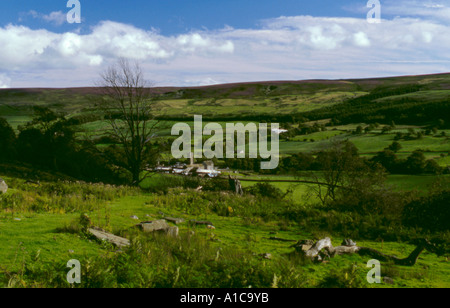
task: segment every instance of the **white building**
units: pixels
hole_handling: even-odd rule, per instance
[[[289,131],[285,129],[276,129],[274,128],[273,127],[272,132],[276,134],[279,134],[284,133]]]

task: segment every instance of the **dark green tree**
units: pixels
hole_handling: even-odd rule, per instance
[[[16,136],[14,130],[4,118],[0,118],[0,160],[7,160],[12,159],[16,157]]]
[[[396,153],[402,149],[402,147],[400,143],[396,141],[395,141],[387,148],[390,150]]]
[[[380,152],[375,156],[371,159],[372,161],[379,164],[385,168],[385,169],[391,173],[395,172],[398,161],[395,152],[389,149],[385,149],[384,151]]]
[[[419,174],[424,172],[425,164],[426,164],[426,160],[425,156],[422,151],[415,150],[407,159],[406,162],[406,167],[409,173],[415,174]]]
[[[427,160],[424,167],[424,172],[430,174],[440,174],[443,172],[443,168],[433,159],[429,159],[431,160]]]

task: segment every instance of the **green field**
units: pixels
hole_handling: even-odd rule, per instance
[[[117,234],[127,233],[138,223],[131,216],[136,216],[142,219],[152,220],[162,218],[161,211],[167,216],[183,218],[187,221],[191,219],[208,220],[214,223],[216,230],[209,230],[204,227],[190,227],[187,223],[180,225],[180,235],[194,231],[197,237],[205,239],[213,238],[212,247],[228,249],[236,248],[248,250],[255,254],[269,253],[274,256],[272,260],[254,261],[262,266],[268,266],[280,263],[295,266],[295,261],[288,261],[287,257],[292,251],[289,243],[268,240],[274,236],[288,240],[308,239],[317,236],[304,231],[296,222],[265,222],[260,220],[248,221],[239,217],[225,217],[209,212],[195,214],[194,210],[187,211],[172,202],[182,200],[189,197],[160,197],[150,194],[140,194],[114,200],[100,205],[98,209],[89,213],[95,225],[112,230]],[[3,213],[0,217],[0,239],[3,243],[0,250],[0,263],[3,269],[10,271],[18,270],[26,263],[36,267],[36,271],[44,264],[52,263],[60,270],[54,275],[65,276],[65,263],[71,259],[76,259],[83,263],[92,262],[98,256],[105,257],[112,252],[109,247],[64,230],[77,218],[78,214],[49,214],[19,213],[13,214]],[[390,265],[383,269],[384,274],[394,277],[395,285],[370,285],[366,283],[363,287],[450,287],[450,268],[444,258],[439,258],[431,254],[424,253],[415,267],[394,267]],[[314,287],[325,277],[334,271],[345,268],[353,264],[359,268],[358,275],[364,276],[364,268],[368,260],[360,256],[340,256],[325,264],[304,264],[300,269],[303,283],[292,287]],[[360,245],[377,249],[388,254],[406,255],[415,248],[410,245],[392,242],[360,241]],[[339,237],[332,237],[333,243],[337,246],[343,239]],[[284,281],[280,276],[280,283]]]
[[[338,188],[354,198],[346,198],[343,203],[323,203],[314,192],[315,184],[299,182],[312,179],[305,174],[321,176],[324,171],[310,171],[295,177],[299,170],[281,169],[272,173],[227,169],[221,182],[182,176],[155,174],[136,187],[81,182],[57,171],[56,158],[51,167],[14,160],[1,162],[0,176],[9,184],[9,191],[0,198],[0,287],[71,287],[65,280],[67,260],[80,260],[86,277],[80,287],[237,287],[292,288],[329,286],[333,281],[338,287],[425,288],[450,287],[449,252],[439,254],[423,251],[414,267],[398,266],[385,261],[382,265],[382,276],[392,278],[394,284],[369,285],[366,279],[368,258],[354,254],[331,258],[322,263],[314,263],[295,252],[291,245],[300,240],[318,240],[329,236],[336,247],[343,239],[352,238],[362,246],[376,249],[386,254],[405,257],[416,248],[415,241],[424,237],[448,245],[450,231],[431,231],[407,221],[412,214],[404,209],[409,205],[415,206],[436,191],[437,184],[448,186],[450,158],[450,134],[448,114],[444,112],[450,97],[450,74],[358,80],[272,82],[234,84],[192,88],[155,88],[152,100],[156,116],[161,122],[155,136],[163,145],[177,136],[171,136],[171,127],[180,121],[194,128],[193,115],[203,115],[203,126],[214,121],[225,127],[227,123],[280,123],[281,128],[294,129],[320,127],[313,132],[281,139],[279,146],[282,159],[298,153],[310,153],[314,159],[336,142],[348,140],[356,146],[360,157],[369,159],[392,144],[399,133],[405,134],[399,141],[401,148],[396,154],[398,159],[406,159],[417,150],[443,168],[433,174],[387,174],[385,190],[370,191],[362,200],[352,187]],[[108,135],[110,127],[95,105],[103,99],[96,88],[74,89],[0,89],[0,117],[5,118],[17,134],[35,116],[33,107],[45,107],[74,121],[75,144],[81,148],[84,141],[92,141],[102,155],[109,142],[99,138]],[[159,220],[165,217],[183,218],[185,222],[179,225],[179,238],[141,233],[136,226],[139,222]],[[131,246],[122,250],[89,236],[80,221],[81,215],[89,215],[92,225],[131,240]],[[245,194],[237,197],[230,189],[228,174],[240,178]],[[261,183],[268,183],[275,195],[251,191]],[[158,153],[161,164],[168,164],[172,157],[169,150]],[[191,220],[211,222],[214,228],[193,224]],[[356,208],[345,207],[354,199],[361,200]],[[369,132],[355,133],[359,126],[363,129],[373,124]],[[382,131],[392,123],[391,116],[398,116],[389,131]],[[378,197],[392,207],[377,204]],[[366,207],[366,203],[379,205],[380,209]]]

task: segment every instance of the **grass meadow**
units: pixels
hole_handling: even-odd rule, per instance
[[[439,256],[425,251],[414,267],[407,267],[384,263],[381,276],[391,278],[394,284],[369,285],[366,279],[368,258],[357,255],[338,256],[320,264],[307,260],[296,254],[292,244],[300,240],[318,240],[329,236],[336,247],[349,236],[360,245],[405,258],[415,247],[414,240],[428,234],[424,230],[404,228],[398,225],[399,221],[371,213],[351,213],[324,207],[312,192],[312,184],[298,183],[299,178],[289,174],[260,174],[248,171],[229,172],[240,179],[246,192],[259,182],[266,181],[286,195],[278,198],[246,194],[238,196],[227,190],[206,189],[214,185],[191,178],[160,174],[152,176],[136,187],[58,180],[58,174],[40,181],[29,181],[26,174],[36,171],[31,166],[13,174],[0,169],[0,175],[9,185],[8,193],[0,195],[0,287],[26,288],[31,287],[152,287],[298,288],[302,287],[427,288],[450,287],[450,269],[448,255]],[[329,124],[321,131],[280,140],[280,153],[283,157],[298,153],[315,153],[327,148],[335,141],[347,140],[353,143],[362,157],[371,158],[394,142],[398,133],[424,132],[428,124],[397,125],[387,132],[382,132],[383,124],[366,133],[356,134],[359,125],[364,128],[370,124],[358,123],[329,125],[331,118],[307,119],[304,115],[315,117],[313,111],[330,110],[342,103],[366,95],[378,87],[417,83],[427,88],[422,91],[376,98],[375,103],[402,103],[406,100],[419,100],[433,103],[450,98],[445,86],[450,80],[446,74],[432,78],[419,77],[391,78],[369,81],[329,81],[248,84],[186,89],[169,89],[154,99],[155,115],[164,118],[156,136],[165,141],[172,140],[171,127],[178,122],[185,122],[193,128],[193,115],[201,115],[221,125],[232,122],[259,123],[255,118],[269,123],[278,117],[286,119],[292,129],[300,125]],[[11,89],[0,91],[0,117],[4,117],[16,132],[34,117],[33,106],[45,107],[79,121],[74,128],[78,141],[91,140],[101,149],[107,146],[101,139],[110,128],[94,105],[102,99],[94,89]],[[450,130],[440,126],[436,132],[416,138],[405,138],[398,140],[402,147],[397,154],[398,158],[405,158],[420,149],[427,159],[433,159],[442,167],[450,166]],[[449,179],[449,175],[396,175],[388,175],[386,183],[395,192],[426,197],[435,181]],[[136,227],[139,222],[159,220],[165,217],[183,218],[185,222],[179,225],[179,238],[141,233]],[[87,214],[92,225],[131,240],[130,248],[118,249],[87,234],[79,220]],[[67,263],[71,258],[81,261],[83,276],[81,285],[70,286],[66,281]],[[193,224],[192,220],[210,221],[214,228]],[[162,152],[162,161],[167,164],[172,155]],[[449,238],[444,232],[442,238]]]

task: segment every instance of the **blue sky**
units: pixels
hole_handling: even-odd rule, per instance
[[[399,0],[381,0],[381,22],[375,24],[367,22],[368,0],[335,1],[327,0],[311,1],[289,0],[229,0],[225,1],[203,0],[190,1],[182,0],[134,1],[80,0],[82,24],[68,24],[66,16],[69,10],[66,0],[1,0],[0,6],[0,88],[15,87],[55,87],[92,86],[102,71],[121,57],[139,61],[144,68],[147,76],[155,85],[189,86],[233,82],[269,80],[332,79],[391,76],[448,72],[450,67],[450,0],[409,1]]]
[[[83,27],[87,28],[103,20],[111,20],[124,23],[132,24],[140,28],[157,28],[162,34],[169,35],[177,34],[203,28],[214,29],[222,28],[226,25],[237,28],[251,28],[258,24],[261,20],[283,16],[311,15],[316,16],[350,16],[355,17],[360,14],[346,10],[344,6],[365,6],[366,2],[321,0],[317,1],[285,0],[229,0],[225,1],[205,0],[188,1],[182,0],[120,1],[116,0],[80,0],[82,7]],[[43,21],[32,17],[28,12],[33,11],[45,14],[60,11],[67,12],[65,0],[3,0],[0,16],[1,25],[4,26],[9,23],[18,23],[32,27],[49,27]],[[59,27],[54,27],[56,32],[70,31],[71,27],[67,24]]]

